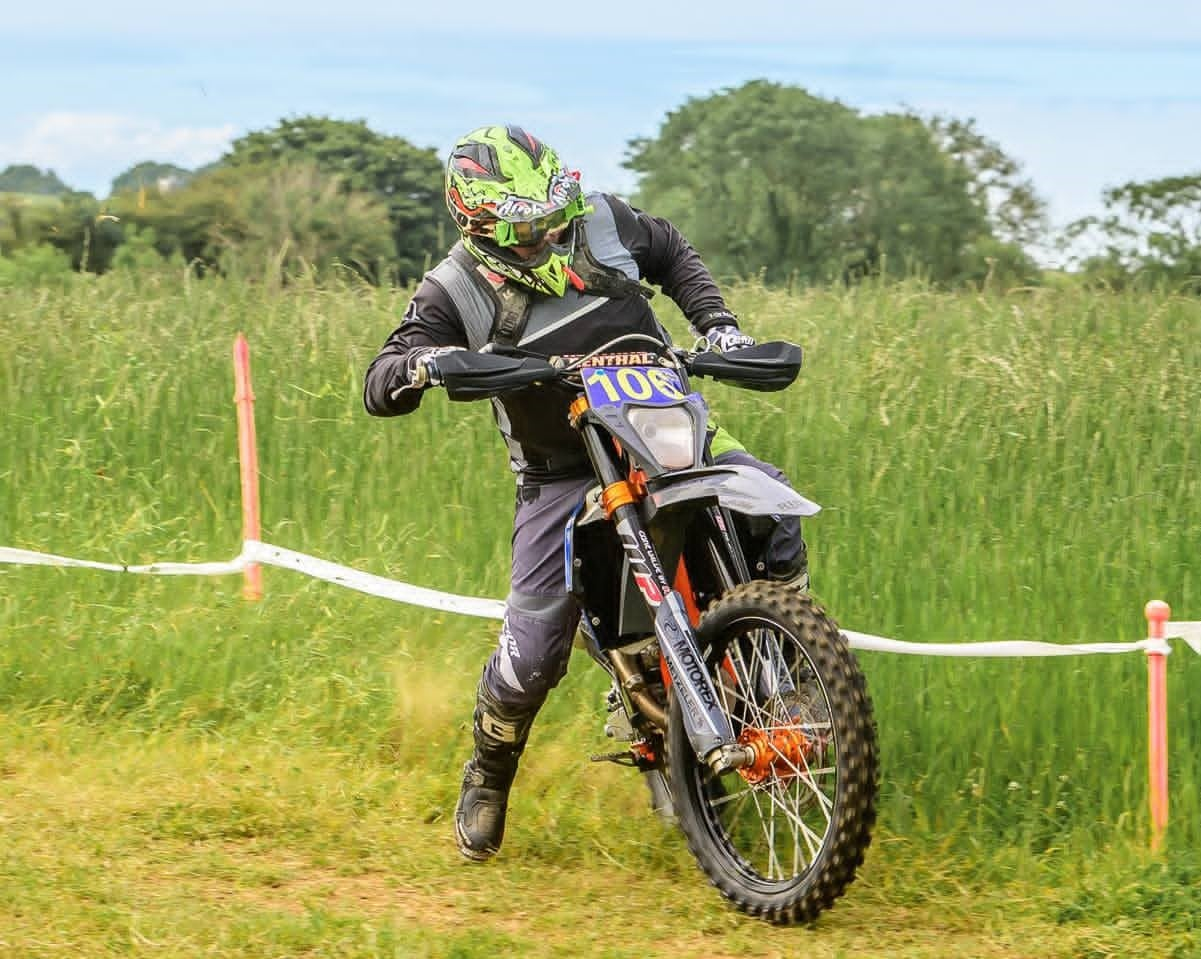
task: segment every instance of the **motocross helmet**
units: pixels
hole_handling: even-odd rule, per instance
[[[584,201],[577,175],[565,171],[556,152],[519,126],[491,126],[478,129],[464,136],[453,148],[446,168],[446,202],[467,250],[489,270],[541,293],[562,296],[566,290],[574,243],[575,219],[592,210]],[[524,256],[515,247],[536,248]]]

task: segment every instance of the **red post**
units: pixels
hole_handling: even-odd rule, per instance
[[[233,352],[235,375],[235,401],[237,413],[243,520],[243,540],[257,540],[261,539],[259,500],[257,450],[253,412],[254,396],[251,385],[249,347],[245,336],[240,332],[234,341]],[[243,594],[247,600],[260,600],[263,594],[261,568],[256,562],[245,567]]]
[[[1150,783],[1149,797],[1151,820],[1151,850],[1156,853],[1161,846],[1168,821],[1167,691],[1166,670],[1166,654],[1162,651],[1148,650],[1149,765]],[[1170,616],[1170,607],[1166,602],[1154,600],[1147,603],[1144,610],[1148,625],[1148,638],[1152,640],[1164,640],[1165,624]]]

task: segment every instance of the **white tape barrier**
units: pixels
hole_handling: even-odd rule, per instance
[[[258,541],[246,540],[241,554],[228,562],[188,563],[156,563],[145,565],[129,565],[97,562],[14,548],[0,547],[0,563],[73,567],[142,574],[215,576],[243,572],[248,564],[256,563],[294,570],[318,579],[398,602],[491,619],[503,619],[505,606],[503,601],[461,596],[410,585]]]
[[[504,601],[454,595],[407,584],[257,541],[246,541],[242,555],[245,561],[291,569],[307,575],[366,593],[404,603],[484,618],[503,619],[505,608]]]
[[[852,648],[860,650],[943,657],[1046,657],[1122,653],[1140,651],[1170,654],[1172,650],[1167,640],[1145,640],[1123,643],[1064,644],[1032,641],[965,642],[961,643],[921,643],[907,642],[845,630],[841,630]],[[1201,653],[1201,648],[1189,641],[1195,650]]]
[[[1170,638],[1178,638],[1184,640],[1196,653],[1201,654],[1201,622],[1166,622],[1165,627],[1165,637]]]
[[[158,563],[136,566],[95,562],[0,546],[0,563],[80,567],[131,573],[169,575],[220,575],[241,572],[251,562],[288,569],[355,590],[398,602],[489,619],[503,619],[505,607],[504,601],[462,596],[418,587],[258,541],[247,540],[239,557],[224,563]],[[1146,640],[1124,643],[1063,644],[1029,641],[954,643],[913,643],[843,629],[851,647],[860,650],[943,657],[1040,657],[1122,653],[1139,651],[1169,654],[1172,646],[1165,640]],[[1165,629],[1165,637],[1182,639],[1195,651],[1201,655],[1201,622],[1168,622]]]
[[[243,571],[246,565],[245,554],[227,562],[189,563],[157,563],[145,565],[129,565],[105,563],[70,558],[27,550],[4,547],[0,547],[0,563],[76,567],[141,574],[170,575],[225,575]]]

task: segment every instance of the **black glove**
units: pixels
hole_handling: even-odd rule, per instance
[[[708,347],[723,353],[755,345],[755,339],[741,332],[737,325],[737,316],[725,308],[690,317],[690,328],[694,335],[708,341]]]
[[[421,348],[412,352],[408,364],[410,371],[410,384],[414,387],[429,387],[442,385],[443,380],[437,365],[437,359],[449,353],[462,350],[462,347],[453,346]],[[413,355],[420,352],[419,356]]]
[[[393,398],[409,389],[421,389],[441,385],[443,381],[437,366],[437,358],[464,348],[455,346],[421,347],[411,350],[406,357],[401,385],[392,391]]]
[[[712,348],[723,353],[727,353],[755,345],[754,338],[742,332],[738,327],[731,325],[720,325],[711,328],[706,332],[705,337]]]

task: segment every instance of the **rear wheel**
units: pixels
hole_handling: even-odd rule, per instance
[[[854,879],[871,839],[878,778],[875,726],[864,677],[834,622],[809,598],[793,589],[760,581],[736,587],[707,610],[697,632],[720,701],[740,742],[755,749],[756,761],[745,768],[718,775],[697,758],[688,741],[680,704],[673,695],[668,726],[668,754],[675,811],[696,861],[719,891],[740,910],[778,923],[807,922],[832,905]]]

